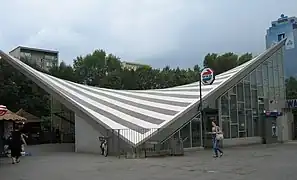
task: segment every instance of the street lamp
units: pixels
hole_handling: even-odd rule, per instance
[[[198,111],[200,111],[201,123],[204,127],[203,130],[204,130],[203,147],[205,147],[206,135],[206,124],[204,120],[203,111],[203,107],[202,90],[202,84],[205,85],[210,85],[214,82],[215,78],[215,76],[214,71],[210,68],[205,68],[201,71],[200,75],[199,88],[199,100]]]

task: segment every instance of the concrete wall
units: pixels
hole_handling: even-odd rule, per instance
[[[101,153],[100,144],[101,143],[98,138],[100,136],[105,136],[102,134],[106,134],[105,137],[108,137],[108,151],[109,155],[120,155],[120,152],[126,152],[132,150],[132,146],[128,143],[122,140],[119,136],[117,132],[119,132],[117,130],[111,131],[113,130],[107,130],[103,132],[104,133],[98,131],[95,127],[86,122],[86,120],[77,115],[75,115],[75,152],[94,153],[96,154]]]
[[[240,138],[228,139],[224,139],[223,142],[223,146],[225,147],[240,146],[244,145],[261,144],[262,142],[262,138],[260,137],[247,137],[245,138]]]
[[[102,136],[102,134],[91,126],[82,118],[76,115],[75,116],[75,152],[95,153],[99,153],[101,152],[100,147],[100,142],[98,139],[99,136]]]
[[[278,140],[281,141],[285,141],[292,140],[293,135],[292,128],[294,120],[293,115],[291,111],[284,111],[283,115],[284,116],[278,117],[277,121],[278,127]]]

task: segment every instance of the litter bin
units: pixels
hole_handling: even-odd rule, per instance
[[[262,143],[264,144],[268,144],[277,143],[278,141],[278,130],[277,121],[277,117],[282,116],[282,113],[280,112],[264,112],[261,116],[261,129]]]

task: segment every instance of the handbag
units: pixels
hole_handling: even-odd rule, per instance
[[[219,140],[223,140],[224,138],[223,134],[221,132],[220,134],[216,134],[216,139]]]
[[[219,132],[219,127],[217,127],[216,130],[216,140],[223,140],[224,138],[223,134],[220,130]]]

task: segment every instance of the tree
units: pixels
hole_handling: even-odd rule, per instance
[[[7,63],[0,59],[0,94],[1,104],[5,104],[10,110],[15,112],[21,108],[39,117],[43,115],[49,114],[50,111],[49,106],[49,97],[47,93],[42,89],[37,86],[37,85],[27,78],[17,70]]]
[[[253,57],[252,53],[246,53],[242,55],[238,58],[238,62],[237,65],[240,65],[252,59]]]
[[[286,79],[285,83],[286,87],[286,99],[297,99],[297,80],[293,77],[289,77],[291,78]]]
[[[231,69],[248,61],[252,59],[252,54],[250,53],[246,53],[239,57],[235,54],[231,52],[229,52],[221,55],[215,54],[217,53],[211,53],[213,54],[208,53],[205,57],[203,63],[204,67],[208,67],[214,70],[215,74],[217,75],[221,73],[225,72]]]

